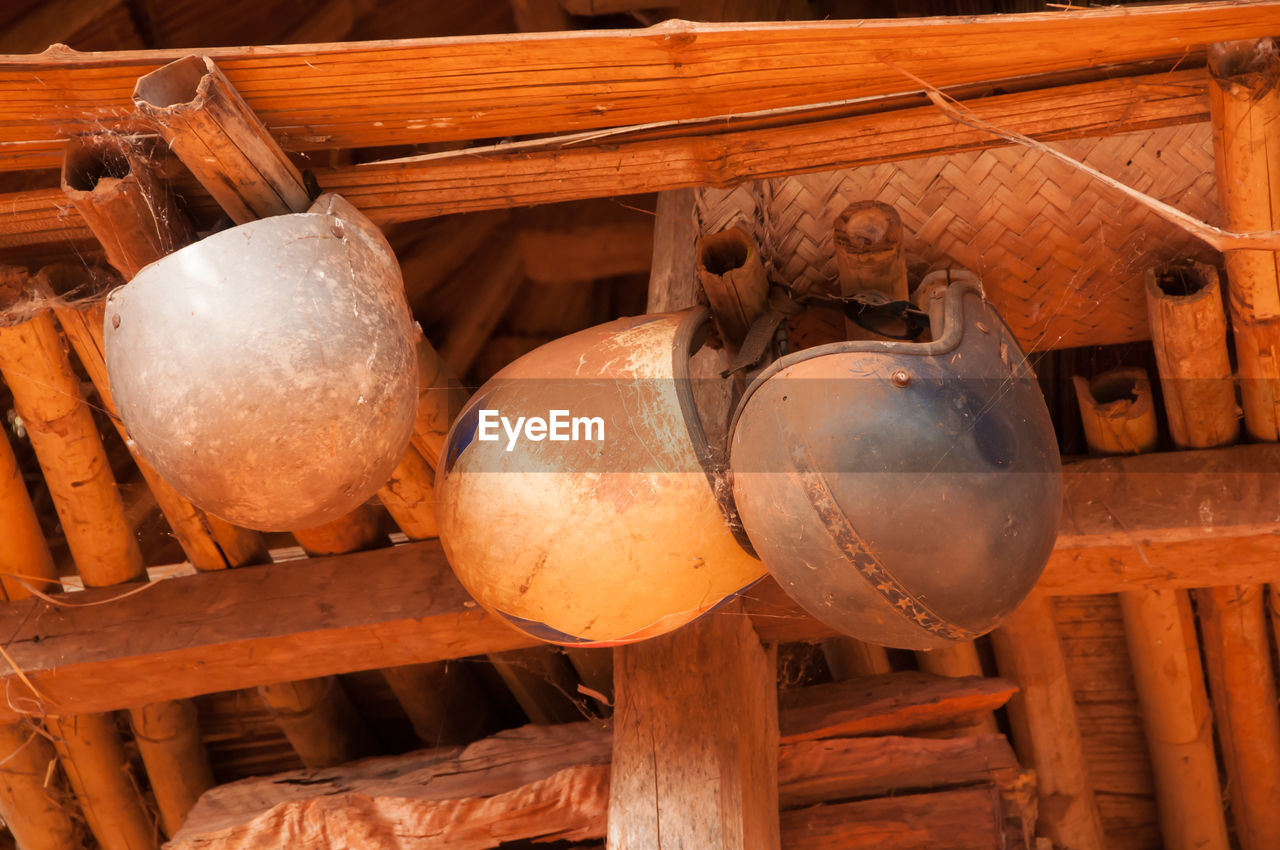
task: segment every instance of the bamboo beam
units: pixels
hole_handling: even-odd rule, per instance
[[[1010,700],[1009,711],[1014,743],[1024,764],[1036,770],[1039,801],[1039,834],[1048,836],[1057,845],[1088,850],[1101,850],[1107,846],[1085,756],[1073,692],[1068,677],[1051,598],[1035,592],[993,632],[991,638],[1001,673],[1016,683],[1020,691]]]
[[[774,650],[763,648],[745,617],[704,617],[672,633],[615,650],[616,707],[614,716],[613,763],[609,795],[607,847],[616,850],[645,846],[697,847],[709,850],[769,850],[779,848],[777,768],[778,723]]]
[[[1167,847],[1176,848],[1228,848],[1208,699],[1189,595],[1178,589],[1162,589],[1119,594],[1145,732],[1153,766],[1162,837]],[[1108,372],[1087,383],[1077,376],[1075,382],[1089,446],[1094,453],[1135,454],[1152,451],[1158,436],[1152,391],[1144,369],[1125,369]]]
[[[1280,122],[1280,52],[1272,38],[1213,45],[1210,50],[1210,97],[1219,198],[1229,228],[1240,231],[1266,231],[1280,228],[1280,146],[1274,141],[1274,129]],[[1280,440],[1280,252],[1238,250],[1225,253],[1237,357],[1239,363],[1246,430],[1254,440]]]
[[[112,716],[108,713],[84,713],[71,716],[48,716],[45,721],[54,739],[54,745],[94,836],[104,850],[153,850],[160,846],[158,826],[144,807],[137,784],[129,773],[129,762]]]
[[[1097,65],[1100,56],[1112,64],[1183,55],[1206,43],[1269,35],[1278,6],[1270,0],[1226,4],[1197,3],[1137,9],[1095,9],[954,19],[888,20],[708,25],[674,21],[647,30],[514,35],[282,47],[212,49],[208,51],[290,150],[362,147],[580,130],[735,113],[747,102],[764,109],[897,92],[911,87],[884,66],[886,59],[940,87]],[[140,51],[83,55],[64,49],[35,56],[9,57],[0,67],[0,90],[25,93],[0,110],[0,150],[7,167],[34,168],[53,162],[64,138],[92,128],[134,131],[141,127],[131,110],[130,95],[138,77],[185,55],[178,51]],[[406,84],[377,90],[353,88],[353,80],[397,79]],[[606,74],[611,83],[604,97],[598,83]],[[298,80],[305,80],[305,97],[297,96]],[[619,79],[618,67],[636,70]]]

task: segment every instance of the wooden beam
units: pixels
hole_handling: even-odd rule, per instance
[[[853,736],[883,734],[889,731],[930,730],[966,725],[1004,705],[1018,688],[1013,683],[1002,679],[974,677],[950,678],[909,671],[789,690],[781,695],[780,706],[783,717],[780,732],[783,741],[792,742],[836,735]]]
[[[704,617],[672,633],[614,650],[616,699],[607,847],[616,850],[653,846],[696,847],[711,850],[776,850],[779,846],[777,773],[778,713],[775,651],[763,649],[749,622],[738,610],[738,616]]]
[[[944,847],[956,850],[1004,850],[1003,812],[999,794],[992,785],[969,788],[818,806],[784,813],[781,819],[784,846],[791,850],[917,850],[924,847]]]
[[[15,636],[5,648],[62,710],[102,710],[215,691],[250,687],[276,680],[281,669],[312,676],[465,657],[538,644],[481,611],[452,576],[438,543],[425,542],[365,553],[202,574],[162,583],[108,606],[63,609],[35,599],[0,607],[0,633]],[[1063,529],[1039,590],[1050,595],[1113,593],[1127,589],[1280,583],[1280,479],[1266,471],[1280,468],[1280,446],[1248,445],[1230,448],[1082,461],[1068,466]],[[745,593],[757,632],[766,641],[822,640],[834,633],[799,611],[772,582],[762,582]],[[16,702],[29,693],[10,671],[2,676]],[[92,590],[73,598],[86,601],[115,597],[117,590]],[[12,708],[0,704],[0,719],[17,716]]]
[[[911,88],[885,64],[894,63],[940,87],[1074,68],[1182,55],[1207,43],[1269,35],[1279,6],[1274,0],[1248,0],[1228,5],[1201,3],[1132,9],[1096,9],[985,17],[713,25],[671,21],[648,30],[514,35],[279,47],[207,50],[286,147],[293,150],[390,145],[588,129],[735,113],[747,102],[764,109],[897,92]],[[21,97],[0,98],[0,161],[11,168],[38,168],[52,163],[64,137],[94,129],[139,130],[129,99],[137,78],[184,55],[176,50],[81,54],[62,48],[34,56],[7,57],[0,65],[0,92],[21,93]],[[375,88],[352,84],[389,79],[397,84]]]

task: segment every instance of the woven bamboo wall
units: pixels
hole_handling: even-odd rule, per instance
[[[1005,319],[1029,349],[1046,349],[1132,341],[1148,338],[1142,280],[1146,265],[1189,256],[1214,263],[1215,251],[1064,163],[1019,146],[992,150],[928,158],[751,183],[729,190],[701,189],[697,213],[699,230],[708,233],[739,222],[755,235],[775,281],[806,288],[835,278],[832,221],[850,202],[874,199],[893,205],[903,218],[909,258],[916,272],[959,266],[976,272]],[[1217,217],[1211,133],[1208,123],[1057,143],[1059,149],[1144,192],[1211,222]]]

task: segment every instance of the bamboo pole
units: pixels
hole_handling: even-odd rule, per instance
[[[1280,774],[1280,713],[1276,712],[1277,690],[1271,662],[1261,586],[1232,586],[1195,590],[1206,666],[1228,781],[1228,796],[1239,842],[1244,850],[1280,847],[1280,785],[1272,779]],[[1147,309],[1171,434],[1178,448],[1206,448],[1234,443],[1240,429],[1227,342],[1227,330],[1217,272],[1212,267],[1194,263],[1147,270]]]
[[[976,644],[972,641],[965,641],[953,645],[915,653],[918,665],[921,671],[951,678],[986,675],[982,667]],[[976,723],[956,730],[956,736],[992,735],[999,733],[994,714],[988,714]]]
[[[23,420],[39,460],[75,563],[87,586],[106,586],[143,577],[143,557],[124,514],[123,506],[103,445],[49,310],[40,309],[28,319],[0,326],[0,369],[13,394],[15,408]],[[0,271],[0,293],[8,286],[11,296],[8,304],[0,304],[0,309],[19,303],[31,290],[30,277],[23,271],[11,268]]]
[[[175,700],[149,704],[130,710],[131,725],[157,804],[164,833],[172,839],[201,794],[215,785],[211,764],[201,735],[196,705],[192,700]]]
[[[1218,775],[1210,711],[1189,596],[1187,591],[1164,589],[1126,592],[1119,595],[1145,732],[1153,767],[1161,829],[1166,848],[1207,850],[1229,848]],[[1090,451],[1101,454],[1138,454],[1156,447],[1157,429],[1152,390],[1144,369],[1123,369],[1106,373],[1089,382],[1074,378]]]
[[[27,582],[47,593],[56,590],[57,571],[23,480],[20,468],[4,429],[0,425],[0,540],[5,542],[0,548],[0,592],[7,601],[25,598],[31,591],[16,577],[27,576]]]
[[[755,241],[739,228],[735,227],[721,232],[700,236],[697,248],[699,279],[709,302],[715,323],[727,346],[735,350],[741,345],[755,319],[767,308],[769,285]]]
[[[260,686],[258,690],[265,704],[306,766],[312,768],[328,767],[361,758],[377,751],[375,744],[337,676],[317,678]]]
[[[886,674],[893,671],[885,647],[846,637],[826,638],[822,643],[822,651],[835,681],[842,681],[854,678]]]
[[[1280,230],[1280,147],[1274,132],[1280,124],[1280,52],[1272,38],[1215,44],[1209,48],[1210,98],[1219,199],[1226,216],[1227,228],[1239,232]],[[1267,441],[1280,440],[1280,252],[1252,250],[1233,250],[1225,252],[1235,344],[1241,379],[1245,426],[1252,439]]]
[[[1008,703],[1013,738],[1022,762],[1036,771],[1039,808],[1037,833],[1051,838],[1055,845],[1077,850],[1102,850],[1107,847],[1085,755],[1073,690],[1069,680],[1052,598],[1035,592],[991,634],[1000,674],[1018,684],[1019,690]]]
[[[56,754],[50,741],[32,725],[20,723],[0,723],[0,803],[0,814],[21,850],[79,850],[85,843],[81,828],[73,816],[75,802],[63,791],[61,778],[56,773]],[[48,776],[53,779],[46,785]]]
[[[0,723],[0,814],[20,847],[30,850],[70,850],[83,846],[83,840],[73,814],[75,803],[64,791],[61,777],[54,770],[56,755],[50,740],[32,723]],[[58,592],[57,572],[6,434],[0,429],[0,547],[0,585],[6,600],[15,601],[31,595],[27,583],[46,592]],[[30,576],[26,584],[15,579],[16,575]]]
[[[143,807],[137,784],[129,772],[129,762],[111,714],[83,714],[65,717],[49,716],[46,720],[62,765],[79,800],[91,830],[104,850],[152,850],[160,846],[157,825]]]
[[[61,178],[63,190],[104,248],[108,261],[127,281],[146,265],[195,240],[189,221],[175,206],[131,141],[114,134],[75,137],[68,142]],[[269,561],[262,535],[219,520],[215,522],[175,491],[134,448],[116,414],[104,358],[103,326],[104,302],[96,298],[57,305],[55,314],[95,386],[100,397],[189,560],[198,569],[217,569]],[[40,272],[45,288],[60,296],[89,284],[91,294],[101,293],[105,286],[81,266],[51,266]]]

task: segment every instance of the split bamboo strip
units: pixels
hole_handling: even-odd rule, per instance
[[[49,716],[46,720],[62,765],[79,800],[93,834],[104,850],[156,850],[160,844],[157,826],[145,808],[137,786],[128,769],[128,760],[111,714],[81,714],[67,717]]]
[[[1183,590],[1163,589],[1119,594],[1126,634],[1153,769],[1164,846],[1177,850],[1229,850],[1215,751],[1212,722],[1189,595]],[[1144,369],[1121,369],[1102,374],[1089,383],[1078,377],[1074,378],[1090,452],[1102,454],[1138,454],[1155,449],[1158,435],[1152,390]]]
[[[47,787],[45,781],[56,758],[53,746],[45,736],[29,724],[10,722],[0,724],[0,799],[0,814],[21,850],[78,850],[84,846],[82,832],[73,815],[74,802],[63,790],[61,777],[57,776]]]
[[[263,118],[294,150],[379,146],[581,130],[731,114],[747,102],[768,109],[903,91],[901,80],[886,70],[886,58],[940,87],[1094,66],[1184,55],[1206,43],[1270,35],[1278,6],[1273,0],[1230,3],[1197,3],[1149,8],[1093,9],[982,17],[757,24],[693,24],[674,20],[646,30],[486,36],[382,42],[208,50]],[[61,48],[40,55],[7,57],[0,69],[0,94],[19,93],[21,97],[0,97],[0,167],[47,168],[62,139],[93,127],[130,131],[139,129],[128,99],[138,77],[185,55],[179,51],[137,51],[85,55]],[[398,81],[393,86],[360,85],[364,81]]]
[[[1072,379],[1079,404],[1087,442],[1092,453],[1113,455],[1136,454],[1155,450],[1158,444],[1158,429],[1150,383],[1144,369],[1115,369],[1088,381],[1078,375]]]
[[[1229,230],[1262,231],[1280,229],[1280,146],[1274,131],[1280,124],[1280,52],[1271,38],[1212,45],[1210,52],[1210,98],[1219,196]],[[1233,250],[1225,254],[1237,358],[1239,366],[1246,429],[1253,439],[1269,441],[1280,439],[1280,251]]]
[[[43,309],[27,320],[0,327],[0,371],[11,389],[16,410],[22,418],[42,468],[76,566],[87,585],[104,586],[139,579],[143,573],[142,555],[124,514],[123,504],[99,435],[56,328],[51,311]],[[25,271],[5,269],[0,287],[10,286],[14,303],[30,292],[31,282]]]
[[[1260,850],[1280,845],[1280,785],[1270,780],[1280,769],[1280,715],[1276,710],[1277,693],[1265,620],[1263,592],[1261,586],[1228,586],[1195,590],[1202,632],[1205,661],[1228,781],[1228,798],[1238,838],[1244,850]],[[1147,275],[1148,313],[1171,435],[1178,448],[1214,447],[1234,442],[1240,430],[1227,343],[1227,330],[1217,272],[1202,263],[1150,269]]]
[[[112,133],[70,140],[62,173],[62,189],[104,248],[108,262],[128,281],[144,266],[195,240],[194,232],[185,216],[176,208],[133,143]],[[269,560],[261,534],[220,522],[215,526],[206,515],[177,493],[135,449],[115,411],[106,368],[103,334],[104,302],[97,298],[55,306],[55,314],[96,388],[105,408],[115,424],[189,560],[198,569],[218,569]],[[49,290],[61,296],[87,284],[95,296],[105,287],[93,285],[93,274],[75,266],[42,269],[41,277]]]
[[[0,424],[0,540],[5,542],[0,548],[0,591],[4,599],[13,600],[24,598],[31,593],[17,576],[26,576],[25,581],[47,593],[56,589],[57,571],[22,477],[22,473],[2,424]]]
[[[1000,673],[1017,684],[1020,691],[1011,698],[1008,707],[1014,741],[1022,762],[1036,771],[1039,800],[1038,834],[1049,836],[1056,845],[1083,850],[1102,850],[1107,846],[1085,756],[1073,691],[1069,682],[1052,599],[1035,591],[991,635]]]
[[[462,212],[675,189],[699,185],[728,186],[747,180],[851,167],[1004,146],[1008,141],[956,122],[918,97],[767,118],[725,117],[702,126],[643,129],[607,137],[561,137],[317,171],[317,180],[326,191],[339,192],[380,225]],[[1026,90],[963,101],[969,112],[991,123],[1044,140],[1099,136],[1208,120],[1203,71],[1179,71]],[[80,218],[64,210],[60,191],[33,191],[0,195],[5,221],[0,247],[73,242],[90,238]],[[208,211],[208,200],[189,196],[196,207]]]

